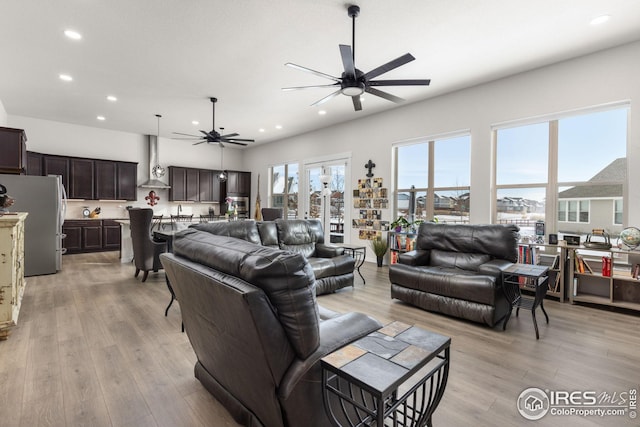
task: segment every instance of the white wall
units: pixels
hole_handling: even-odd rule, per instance
[[[138,185],[149,179],[148,145],[146,135],[122,132],[14,115],[8,115],[8,126],[26,130],[28,150],[41,153],[133,162],[138,162]],[[220,149],[216,146],[205,144],[194,146],[187,142],[160,137],[158,151],[160,163],[166,167],[170,165],[212,169],[220,169]],[[100,205],[103,218],[126,217],[125,205],[147,206],[144,197],[149,193],[148,189],[138,189],[138,202],[114,202],[110,201],[70,202],[67,217],[76,218],[81,216],[82,207],[87,205],[92,209]],[[240,150],[227,148],[224,153],[224,168],[242,170],[242,154]],[[176,213],[178,204],[168,202],[168,190],[156,190],[160,200],[153,210],[163,214]],[[209,204],[191,204],[182,206],[184,213],[192,212],[197,215],[208,211]],[[163,180],[168,183],[168,171]]]
[[[640,101],[640,80],[637,76],[640,69],[640,41],[630,44],[567,61],[417,103],[400,107],[389,111],[269,144],[253,147],[245,151],[244,168],[266,177],[270,165],[291,162],[348,151],[352,152],[352,189],[364,172],[363,165],[370,159],[376,164],[375,175],[383,177],[385,187],[392,188],[391,175],[391,146],[395,142],[460,130],[469,129],[472,137],[471,194],[471,223],[488,223],[491,219],[491,126],[502,122],[552,114],[630,99],[632,106],[629,125],[628,163],[632,165],[640,162],[640,115],[634,113],[634,102]],[[628,211],[628,225],[640,225],[640,186],[629,186]],[[640,170],[632,168],[628,171],[629,182],[639,182]],[[263,197],[262,206],[266,206],[267,180],[262,178],[260,192]],[[351,228],[351,242],[358,242],[357,231]]]

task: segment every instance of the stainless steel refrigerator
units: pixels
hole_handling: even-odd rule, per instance
[[[29,212],[25,224],[25,247],[24,251],[25,263],[25,276],[30,276],[56,273],[61,270],[63,249],[62,244],[63,235],[62,230],[66,207],[66,193],[60,176],[33,176],[0,174],[0,181],[7,189],[7,194],[15,199],[15,204],[8,209],[11,212]]]

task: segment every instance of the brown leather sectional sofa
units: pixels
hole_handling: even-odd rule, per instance
[[[329,293],[348,286],[353,286],[354,280],[354,268],[355,260],[350,256],[344,254],[344,248],[325,244],[322,226],[320,220],[290,220],[278,219],[274,221],[257,222],[252,220],[248,221],[203,223],[190,226],[189,228],[207,232],[212,234],[228,236],[248,241],[252,243],[302,254],[308,261],[312,268],[316,281],[316,291],[318,295]]]
[[[459,225],[424,223],[419,230],[415,250],[400,255],[398,264],[391,265],[389,271],[391,286],[391,297],[401,300],[429,311],[437,312],[486,324],[492,327],[508,313],[510,307],[502,290],[501,274],[503,270],[513,263],[517,262],[518,227],[513,225]]]
[[[209,392],[229,411],[239,424],[254,427],[327,427],[331,425],[323,405],[320,358],[380,328],[380,323],[361,313],[336,314],[317,306],[315,288],[317,281],[310,263],[301,250],[295,253],[193,229],[189,229],[177,234],[173,242],[173,253],[161,254],[161,260],[179,302],[185,329],[197,357],[195,375]],[[250,230],[255,229],[246,222],[242,224]]]

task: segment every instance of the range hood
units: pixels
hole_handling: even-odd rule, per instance
[[[149,170],[149,179],[138,187],[140,188],[153,189],[170,189],[170,186],[158,179],[165,175],[165,169],[158,163],[158,137],[154,135],[148,135]]]

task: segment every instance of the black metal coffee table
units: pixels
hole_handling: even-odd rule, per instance
[[[448,377],[450,358],[450,338],[399,322],[394,322],[373,333],[322,358],[324,401],[327,414],[335,426],[389,426],[416,427],[431,426],[431,418],[444,393]]]
[[[537,265],[515,263],[503,271],[502,276],[503,290],[507,300],[511,305],[510,309],[505,318],[503,328],[505,331],[507,323],[510,319],[513,307],[516,307],[516,317],[518,316],[520,308],[526,309],[531,311],[536,337],[539,340],[539,333],[535,313],[536,309],[539,305],[545,317],[548,324],[549,318],[544,308],[543,302],[547,292],[548,286],[548,267]],[[521,289],[532,291],[534,297],[522,294]]]

